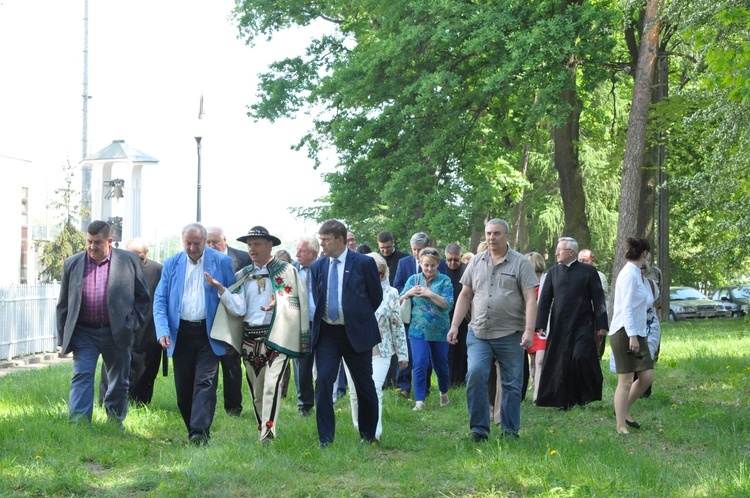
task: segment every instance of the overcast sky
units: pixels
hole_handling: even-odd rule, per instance
[[[202,143],[202,223],[223,225],[231,240],[255,225],[264,225],[290,246],[301,232],[314,233],[315,225],[294,219],[288,207],[309,205],[328,191],[304,151],[294,152],[289,149],[312,125],[308,115],[277,123],[255,122],[246,115],[246,107],[256,99],[257,74],[279,57],[300,54],[313,35],[328,27],[322,25],[286,33],[270,44],[260,43],[251,48],[236,37],[238,31],[228,19],[233,0],[89,0],[89,87],[88,142],[90,155],[118,139],[161,160],[157,166],[144,167],[143,202],[144,237],[151,241],[178,233],[181,227],[195,218],[197,167],[195,135],[200,96],[204,95],[204,137]],[[0,154],[31,161],[32,215],[43,220],[47,196],[62,182],[62,165],[68,160],[75,165],[81,161],[84,0],[0,0],[0,102]],[[80,176],[74,184],[80,189]]]

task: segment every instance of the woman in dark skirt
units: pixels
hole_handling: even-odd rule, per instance
[[[654,378],[653,362],[647,343],[647,311],[650,304],[647,284],[641,274],[641,266],[646,264],[650,245],[645,239],[635,238],[627,238],[626,263],[619,273],[616,284],[613,316],[609,331],[611,348],[615,361],[618,382],[614,397],[615,414],[618,434],[629,434],[628,428],[640,428],[639,424],[631,417],[630,410],[635,402],[651,384]],[[638,372],[638,378],[634,381],[634,372]]]

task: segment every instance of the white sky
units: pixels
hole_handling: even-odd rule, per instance
[[[235,2],[231,0],[89,0],[89,83],[88,142],[90,155],[118,139],[161,160],[152,168],[144,167],[143,192],[143,236],[151,241],[179,233],[179,228],[195,219],[197,162],[195,136],[200,95],[204,95],[204,137],[202,143],[202,223],[223,225],[230,241],[256,225],[264,225],[290,248],[301,233],[314,233],[316,225],[294,219],[289,206],[308,206],[328,191],[305,151],[295,152],[289,149],[312,125],[308,115],[277,123],[257,122],[246,116],[246,106],[256,100],[258,75],[274,60],[301,53],[311,36],[328,26],[288,32],[268,44],[260,40],[252,49],[236,38],[237,30],[227,19]],[[31,171],[2,173],[30,174],[32,216],[44,220],[46,199],[62,181],[62,166],[67,160],[77,165],[81,158],[84,0],[0,0],[0,154],[31,161]],[[73,185],[80,190],[80,175]]]

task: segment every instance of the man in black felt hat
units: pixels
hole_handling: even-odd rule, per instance
[[[206,274],[206,281],[217,289],[220,299],[230,314],[243,318],[244,330],[240,352],[245,363],[248,382],[253,400],[253,405],[261,441],[276,438],[276,426],[281,398],[281,377],[292,357],[301,357],[310,353],[310,339],[308,313],[308,293],[294,266],[273,256],[271,249],[282,242],[261,226],[254,226],[248,233],[236,240],[247,243],[251,264],[236,273],[236,282],[230,293],[219,281]]]

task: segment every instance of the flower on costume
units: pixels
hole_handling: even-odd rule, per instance
[[[271,429],[273,426],[273,421],[270,421],[270,420],[266,422],[266,427],[267,429]]]

